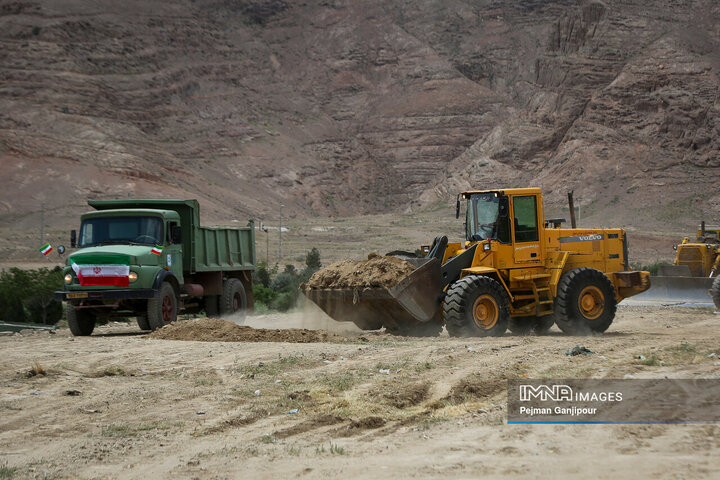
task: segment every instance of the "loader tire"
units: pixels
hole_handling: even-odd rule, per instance
[[[398,336],[421,337],[437,337],[442,331],[443,325],[442,320],[434,318],[427,322],[421,322],[403,323],[385,327],[387,332]]]
[[[148,300],[147,311],[147,318],[150,329],[154,331],[177,320],[178,302],[175,290],[170,283],[164,282],[160,288],[158,297]]]
[[[552,314],[540,317],[533,316],[525,317],[511,317],[508,324],[508,328],[514,335],[528,335],[531,331],[538,335],[542,335],[546,334],[555,322]]]
[[[246,315],[247,303],[247,296],[242,282],[238,279],[234,278],[230,278],[224,282],[223,291],[220,301],[220,315],[225,316],[234,315],[235,320],[244,320]]]
[[[500,336],[504,334],[507,328],[509,320],[509,298],[503,286],[495,280],[487,276],[469,275],[455,282],[449,287],[443,303],[443,315],[449,335],[457,337],[490,336]]]
[[[711,295],[716,308],[720,310],[720,276],[717,276],[713,282],[711,288]]]
[[[555,322],[562,331],[568,334],[580,335],[595,332],[604,332],[613,322],[617,306],[617,300],[614,287],[606,275],[597,270],[583,267],[571,270],[565,273],[558,284],[557,295],[555,302]]]
[[[96,321],[95,315],[87,310],[76,310],[74,306],[70,303],[67,303],[66,308],[66,319],[71,333],[75,336],[87,336],[91,335],[94,329]]]

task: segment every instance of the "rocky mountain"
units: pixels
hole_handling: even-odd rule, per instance
[[[459,189],[538,185],[546,189],[549,204],[558,206],[572,189],[586,213],[610,224],[662,230],[678,223],[695,224],[700,216],[720,222],[720,144],[717,101],[720,63],[720,4],[712,0],[363,0],[156,0],[152,1],[0,0],[0,159],[4,174],[0,181],[0,228],[25,228],[42,209],[59,223],[83,210],[87,197],[198,197],[208,215],[220,218],[269,215],[282,203],[290,216],[341,215],[420,209],[450,201]]]

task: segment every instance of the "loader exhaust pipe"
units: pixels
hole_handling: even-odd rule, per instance
[[[574,191],[572,190],[568,192],[568,198],[570,214],[571,226],[571,228],[575,229],[577,225],[576,224],[576,220],[573,195]]]

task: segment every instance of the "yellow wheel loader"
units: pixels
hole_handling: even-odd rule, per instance
[[[555,323],[565,333],[604,332],[613,323],[617,302],[646,290],[650,287],[649,272],[630,270],[626,232],[621,229],[560,228],[562,219],[544,220],[543,200],[540,188],[517,189],[468,191],[458,195],[456,214],[459,218],[461,198],[466,202],[466,238],[464,243],[449,243],[446,236],[437,237],[424,258],[409,260],[418,267],[392,288],[343,289],[305,289],[305,295],[333,318],[340,321],[352,321],[362,329],[377,329],[384,326],[390,332],[407,335],[437,335],[444,324],[451,336],[500,336],[508,329],[519,334],[530,332],[544,333]]]
[[[685,303],[709,303],[708,293],[716,306],[720,310],[720,226],[706,226],[705,222],[701,222],[695,241],[691,241],[689,237],[685,237],[680,244],[673,247],[676,252],[673,265],[659,266],[657,275],[652,280],[653,287],[647,292],[638,297],[637,300],[644,301],[678,302]]]

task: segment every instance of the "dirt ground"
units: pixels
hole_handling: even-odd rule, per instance
[[[616,321],[606,334],[590,337],[568,337],[553,328],[550,335],[476,339],[393,337],[379,332],[361,332],[352,325],[338,324],[309,311],[248,318],[245,324],[253,327],[327,329],[333,333],[309,343],[176,341],[149,338],[132,325],[116,323],[98,328],[91,337],[75,338],[66,331],[0,336],[0,478],[84,479],[177,478],[462,478],[717,478],[720,474],[720,427],[716,425],[506,425],[506,379],[521,376],[532,378],[659,378],[716,378],[720,372],[720,316],[709,309],[621,306]],[[596,353],[571,357],[564,352],[579,344]]]

